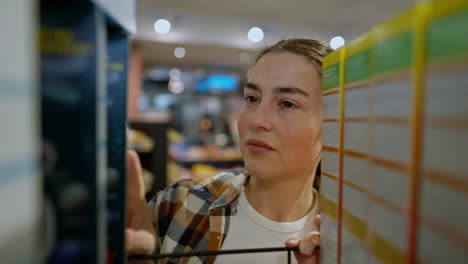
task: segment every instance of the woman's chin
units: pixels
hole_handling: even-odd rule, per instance
[[[270,178],[274,175],[276,170],[271,165],[271,164],[263,162],[246,162],[245,167],[250,176],[261,179],[266,179]]]

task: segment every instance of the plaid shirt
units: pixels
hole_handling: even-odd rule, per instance
[[[229,228],[230,216],[236,213],[237,199],[248,177],[245,172],[227,172],[216,176],[204,182],[198,184],[190,180],[182,180],[160,192],[150,201],[149,206],[153,224],[157,235],[157,247],[160,253],[168,253],[212,250],[219,250],[227,234]],[[160,263],[214,263],[215,256],[203,257],[163,259]]]

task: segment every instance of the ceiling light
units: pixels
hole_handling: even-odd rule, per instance
[[[257,43],[263,40],[264,37],[264,33],[262,29],[258,27],[254,27],[250,29],[247,36],[250,42]]]
[[[177,79],[171,79],[169,83],[169,87],[168,87],[170,91],[174,94],[178,94],[182,93],[185,89],[185,86],[183,82]]]
[[[154,29],[157,33],[162,34],[166,34],[170,31],[171,27],[171,25],[169,21],[164,19],[158,19],[154,24]]]
[[[186,53],[186,50],[184,48],[180,47],[176,48],[174,51],[174,55],[175,57],[180,59],[185,57]]]
[[[336,36],[332,38],[330,42],[330,47],[335,50],[345,45],[345,41],[343,37],[339,36]]]
[[[169,75],[171,78],[172,79],[176,79],[180,78],[181,74],[181,70],[177,68],[174,68],[170,70]]]

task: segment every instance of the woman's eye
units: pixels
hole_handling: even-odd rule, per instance
[[[283,107],[286,108],[293,108],[297,106],[293,103],[289,101],[283,101],[279,104]]]
[[[244,100],[248,103],[254,103],[258,101],[258,98],[254,96],[250,95],[249,96],[245,96]]]

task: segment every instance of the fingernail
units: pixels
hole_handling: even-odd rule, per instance
[[[289,238],[285,243],[287,247],[297,247],[299,245],[300,241],[299,239],[293,238]]]
[[[300,241],[299,240],[295,238],[290,238],[286,241],[290,243],[296,244]]]

